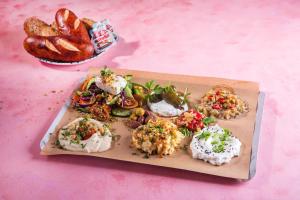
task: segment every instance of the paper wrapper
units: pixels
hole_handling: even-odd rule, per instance
[[[133,75],[133,81],[142,84],[150,80],[154,80],[160,84],[166,84],[171,83],[175,85],[179,90],[183,91],[187,87],[191,93],[190,100],[192,104],[196,103],[210,88],[216,85],[220,85],[225,84],[233,88],[238,95],[249,103],[250,111],[244,116],[236,119],[226,120],[218,120],[219,125],[232,131],[233,135],[239,138],[242,144],[241,149],[240,156],[233,158],[229,164],[225,164],[221,166],[214,166],[201,160],[197,160],[192,158],[189,152],[183,149],[178,149],[173,155],[160,158],[157,156],[152,156],[148,159],[144,158],[142,153],[138,153],[138,155],[134,155],[137,151],[129,147],[130,145],[130,138],[131,132],[123,123],[121,119],[111,124],[115,134],[122,136],[118,141],[114,143],[111,149],[105,152],[95,153],[73,152],[57,148],[54,144],[57,137],[57,130],[79,116],[81,115],[69,107],[56,127],[55,131],[51,136],[45,147],[41,151],[41,155],[50,155],[65,154],[91,156],[134,162],[180,169],[238,179],[249,179],[251,152],[258,99],[259,91],[259,87],[257,83],[247,81],[233,80],[218,78],[177,75],[165,74],[139,71],[135,71],[120,69],[114,69],[114,73],[123,75],[128,74]],[[88,75],[99,74],[100,68],[91,68]]]
[[[104,20],[93,24],[92,29],[89,31],[91,36],[91,40],[95,50],[97,54],[101,53],[105,47],[107,47],[114,43],[116,40],[113,33],[113,29],[109,22],[110,21],[106,19]]]

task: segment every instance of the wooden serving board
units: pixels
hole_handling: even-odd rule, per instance
[[[251,178],[255,173],[255,168],[259,129],[261,114],[262,107],[258,110],[258,105],[262,106],[263,100],[260,94],[258,83],[246,81],[207,77],[202,77],[156,73],[152,72],[125,70],[126,69],[113,69],[114,73],[123,75],[128,74],[133,75],[133,81],[143,84],[150,80],[154,80],[160,84],[166,84],[171,83],[175,85],[178,89],[182,91],[187,87],[191,93],[190,100],[193,105],[213,86],[225,84],[231,86],[240,97],[249,103],[250,111],[244,116],[240,118],[228,120],[217,120],[219,125],[232,131],[233,135],[239,138],[242,144],[240,156],[233,158],[229,164],[225,164],[221,166],[214,166],[201,160],[193,159],[188,151],[181,149],[177,150],[173,155],[160,158],[157,156],[152,156],[146,160],[141,152],[139,155],[133,155],[136,151],[129,147],[130,143],[131,131],[123,124],[121,117],[117,122],[111,123],[115,133],[121,136],[119,140],[113,144],[112,148],[105,152],[95,153],[73,152],[57,148],[54,144],[57,137],[57,130],[68,123],[81,115],[81,114],[71,108],[67,104],[60,112],[41,142],[41,155],[50,155],[67,154],[74,155],[91,156],[107,158],[132,162],[180,169],[209,174],[237,179],[242,179],[246,180]],[[100,68],[91,68],[88,75],[99,74]]]

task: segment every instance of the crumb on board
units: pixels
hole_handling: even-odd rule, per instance
[[[48,110],[51,110],[51,107],[48,107]]]
[[[56,93],[56,91],[54,90],[50,91],[53,93]]]
[[[150,155],[148,154],[146,154],[142,157],[145,159],[149,159],[150,157]]]
[[[45,92],[44,96],[48,96]]]

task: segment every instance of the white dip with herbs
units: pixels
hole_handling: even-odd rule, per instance
[[[178,116],[184,112],[188,110],[188,105],[186,104],[185,103],[182,107],[182,109],[177,108],[171,104],[170,104],[164,100],[161,100],[161,101],[153,103],[148,101],[148,106],[152,112],[156,113],[161,116],[167,117]]]
[[[214,165],[221,165],[225,163],[229,163],[231,159],[235,156],[239,156],[240,152],[241,143],[236,137],[232,136],[229,130],[221,128],[218,124],[213,126],[206,127],[199,132],[194,135],[191,143],[190,144],[190,148],[192,152],[192,157],[196,159],[201,159]]]
[[[67,150],[74,151],[89,152],[87,153],[94,152],[100,152],[108,150],[111,146],[112,139],[112,135],[108,128],[98,121],[93,119],[77,118],[59,130],[58,138],[59,144],[62,148]]]

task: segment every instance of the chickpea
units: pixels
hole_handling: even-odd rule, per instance
[[[218,116],[219,114],[219,113],[216,109],[212,109],[214,110],[211,110],[211,114],[214,116]]]
[[[130,119],[136,121],[137,120],[137,116],[133,113],[130,115]]]
[[[133,113],[138,116],[143,116],[145,114],[145,110],[142,108],[136,108]]]
[[[102,135],[105,131],[103,127],[99,127],[99,131]]]

